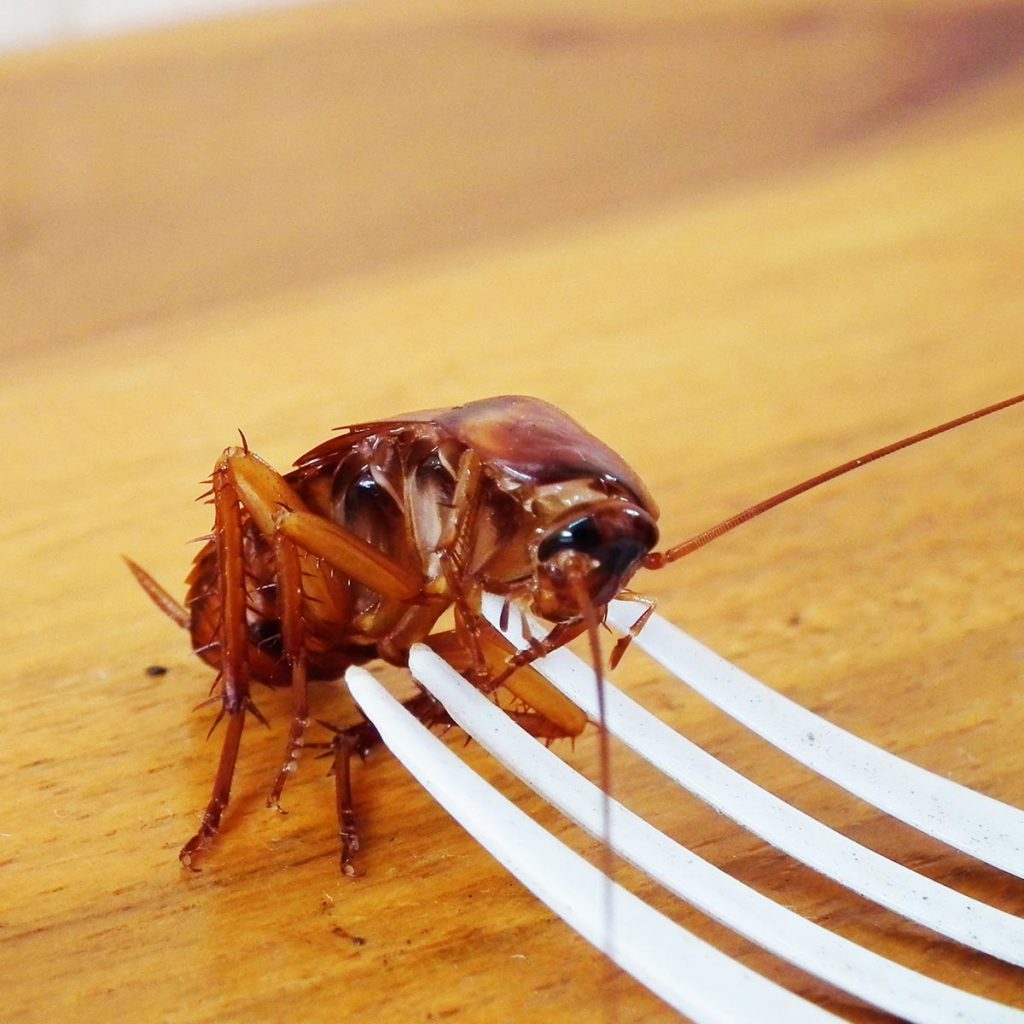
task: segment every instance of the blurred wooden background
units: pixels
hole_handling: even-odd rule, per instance
[[[274,731],[249,730],[225,834],[198,874],[183,874],[175,857],[206,799],[217,748],[204,740],[211,712],[191,713],[211,682],[182,635],[152,609],[117,560],[123,550],[177,590],[210,511],[192,501],[220,449],[243,427],[253,447],[281,467],[341,423],[504,392],[535,393],[561,405],[627,456],[661,500],[665,538],[681,538],[781,486],[877,445],[1022,389],[1024,301],[1024,3],[787,1],[695,3],[387,2],[320,6],[11,57],[0,63],[0,314],[3,505],[3,798],[0,804],[0,963],[6,1020],[334,1020],[602,1020],[611,995],[625,1020],[668,1020],[664,1006],[606,965],[458,829],[383,750],[356,776],[366,844],[357,883],[337,875],[330,788],[321,764],[306,763],[286,793],[287,818],[261,807],[281,751],[286,697],[262,697]],[[639,581],[669,618],[773,685],[854,732],[998,798],[1023,806],[1021,412],[1011,411],[852,476],[764,518],[664,573]],[[843,892],[662,785],[620,753],[615,786],[632,805],[725,869],[837,931],[940,979],[1024,1008],[1020,972],[961,949]],[[1024,886],[893,823],[788,762],[632,654],[616,676],[699,744],[849,835],[942,881],[1012,912],[1024,913]],[[858,1022],[886,1019],[636,883],[657,904],[750,965]],[[470,747],[464,755],[546,823],[553,817]],[[593,737],[560,752],[593,771]],[[338,688],[321,694],[316,713],[329,718],[342,702]]]

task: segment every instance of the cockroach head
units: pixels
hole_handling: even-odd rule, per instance
[[[579,589],[581,584],[593,608],[603,608],[625,588],[634,573],[658,541],[658,529],[651,515],[634,503],[620,499],[610,499],[566,512],[541,533],[534,546],[535,584],[533,608],[536,613],[550,621],[561,622],[579,618],[583,610],[580,606]]]

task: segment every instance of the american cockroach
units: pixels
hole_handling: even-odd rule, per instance
[[[426,641],[485,692],[506,696],[507,712],[534,735],[545,740],[576,737],[586,725],[586,716],[530,666],[534,660],[586,633],[600,674],[598,631],[610,600],[626,597],[644,604],[631,633],[617,641],[610,660],[613,666],[654,609],[652,603],[626,589],[638,569],[661,569],[762,513],[820,484],[943,432],[1024,401],[1024,393],[897,441],[803,481],[664,551],[658,551],[658,508],[642,481],[621,457],[555,407],[538,399],[511,395],[350,426],[297,459],[294,470],[281,476],[243,444],[226,449],[214,467],[209,494],[215,509],[215,528],[194,561],[183,606],[132,561],[128,566],[154,602],[179,625],[190,630],[195,652],[218,671],[214,689],[226,727],[213,791],[198,831],[179,853],[186,867],[212,843],[227,805],[246,714],[263,719],[251,696],[252,683],[292,687],[293,713],[283,764],[269,794],[268,806],[277,806],[287,777],[295,765],[310,718],[309,682],[338,678],[348,666],[377,658],[403,666],[413,643]],[[335,731],[334,752],[342,870],[350,874],[358,842],[351,795],[350,760],[379,739],[370,722]],[[553,625],[549,634],[518,654],[482,615],[483,594],[497,594]],[[447,723],[443,710],[424,692],[406,704],[426,724]],[[438,622],[451,611],[451,629]]]

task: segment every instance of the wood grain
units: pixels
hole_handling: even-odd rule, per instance
[[[538,394],[563,406],[631,460],[660,500],[665,538],[680,538],[781,487],[866,449],[1022,389],[1024,86],[1024,5],[1017,3],[636,3],[393,3],[326,5],[7,58],[0,66],[0,325],[5,584],[0,618],[6,794],[0,809],[0,957],[5,1019],[267,1020],[602,1020],[613,998],[624,1020],[669,1020],[661,1003],[605,965],[467,838],[382,750],[357,777],[366,847],[357,883],[337,876],[329,779],[310,760],[286,792],[287,818],[262,809],[283,743],[284,697],[262,698],[274,732],[249,731],[225,835],[198,875],[182,874],[175,856],[205,800],[215,757],[207,712],[191,713],[211,682],[182,635],[153,611],[118,562],[124,550],[170,585],[181,578],[210,512],[190,499],[239,425],[256,449],[282,467],[340,423],[510,391]],[[912,760],[1018,806],[1023,805],[1021,414],[1011,411],[872,467],[773,513],[643,584],[668,617],[805,705]],[[664,785],[619,752],[615,785],[631,804],[723,868],[835,930],[930,975],[1024,1008],[1020,972],[961,949],[841,891]],[[1024,887],[898,825],[796,767],[633,655],[618,674],[624,685],[697,742],[811,813],[903,863],[1016,914],[1024,913]],[[625,874],[653,902],[755,968],[859,1022],[887,1019],[765,954]],[[464,755],[544,822],[565,828],[471,747]],[[318,715],[346,714],[341,688],[324,688]],[[591,737],[561,753],[592,772]]]

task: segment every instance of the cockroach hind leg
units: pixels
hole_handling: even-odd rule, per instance
[[[246,716],[244,704],[230,711],[223,707],[214,722],[214,727],[222,720],[227,721],[220,757],[211,795],[203,814],[202,822],[197,832],[182,848],[179,854],[180,862],[187,868],[195,871],[194,858],[211,846],[219,830],[222,816],[229,803],[232,782]]]
[[[206,851],[212,844],[213,834],[204,834],[200,832],[193,836],[179,851],[179,860],[182,866],[190,872],[198,874],[202,869],[194,863],[194,859],[201,853]]]

